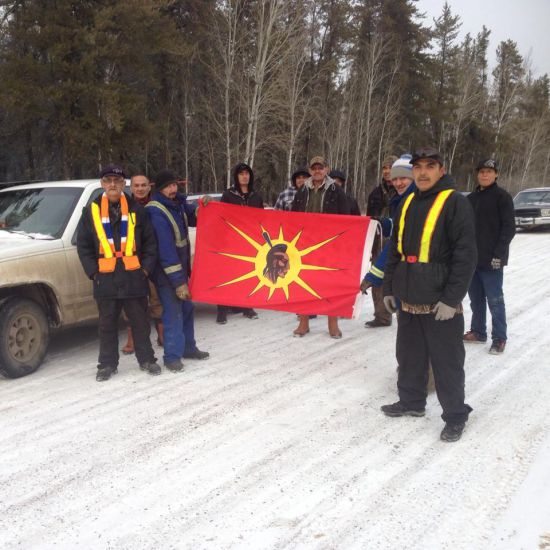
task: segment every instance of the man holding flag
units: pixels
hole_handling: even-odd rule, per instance
[[[350,214],[348,199],[344,191],[333,179],[328,176],[328,166],[324,158],[320,156],[316,156],[311,159],[309,166],[311,176],[297,192],[292,205],[292,211],[297,212],[340,214]],[[299,324],[292,334],[298,337],[302,337],[309,333],[309,315],[299,315]],[[328,316],[328,328],[331,338],[341,339],[342,334],[338,326],[338,316]]]

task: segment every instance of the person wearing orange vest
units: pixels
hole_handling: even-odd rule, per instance
[[[462,301],[466,294],[475,269],[477,256],[473,212],[468,200],[460,193],[455,191],[453,179],[446,174],[441,154],[433,148],[424,148],[415,152],[410,162],[413,166],[413,176],[417,189],[402,202],[396,214],[396,223],[391,239],[383,282],[384,304],[392,314],[399,308],[396,353],[399,366],[397,384],[399,401],[380,408],[389,417],[412,416],[424,416],[430,363],[433,370],[437,395],[443,410],[442,418],[446,422],[440,437],[444,441],[457,441],[461,436],[472,408],[465,403],[464,344],[462,339],[464,327]]]
[[[100,174],[100,181],[104,192],[88,206],[84,208],[77,231],[77,251],[84,270],[93,283],[93,291],[99,314],[99,356],[96,381],[105,381],[117,372],[119,358],[118,345],[118,321],[122,308],[128,318],[135,340],[135,353],[141,369],[152,375],[161,374],[161,368],[156,362],[150,340],[150,323],[148,313],[149,275],[154,269],[157,258],[157,246],[153,229],[143,208],[124,193],[125,175],[121,167],[111,165],[104,168]]]

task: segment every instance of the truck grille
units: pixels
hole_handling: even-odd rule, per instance
[[[541,213],[540,214],[540,209],[534,208],[516,208],[515,211],[515,216],[518,217],[540,217]]]

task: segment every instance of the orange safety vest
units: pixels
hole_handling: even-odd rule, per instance
[[[136,250],[135,239],[135,213],[129,212],[126,196],[122,194],[120,199],[121,209],[121,234],[120,251],[116,250],[112,236],[111,225],[109,215],[109,206],[107,197],[104,192],[101,198],[101,206],[94,202],[91,204],[92,215],[94,226],[99,242],[99,255],[98,264],[100,273],[109,273],[115,270],[117,258],[122,258],[125,270],[136,270],[141,267],[139,259],[135,254]]]
[[[430,257],[430,247],[435,227],[446,201],[454,190],[450,189],[448,190],[440,191],[436,197],[427,215],[421,237],[419,256],[405,256],[403,252],[403,236],[407,211],[415,196],[414,192],[410,194],[405,201],[401,212],[398,235],[397,249],[401,256],[401,261],[405,261],[408,263],[429,263]]]

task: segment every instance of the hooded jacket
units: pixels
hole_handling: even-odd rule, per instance
[[[392,295],[409,304],[418,305],[432,305],[440,301],[451,307],[457,307],[465,296],[475,269],[477,258],[475,239],[473,213],[468,200],[458,192],[452,192],[443,207],[435,225],[431,243],[428,263],[403,261],[397,247],[401,223],[402,202],[396,213],[396,221],[390,243],[384,277],[383,287],[385,296]],[[406,214],[403,232],[403,255],[408,256],[418,256],[422,234],[428,214],[439,192],[448,189],[454,189],[454,182],[449,175],[444,175],[432,188],[424,192],[416,189]]]
[[[310,177],[308,172],[303,169],[299,169],[294,172],[291,177],[291,182],[279,195],[274,206],[274,210],[280,210],[291,211],[293,201],[297,191],[296,180],[299,175],[305,175],[306,177]]]
[[[260,194],[254,190],[254,175],[250,166],[244,163],[238,163],[233,170],[233,181],[231,187],[223,192],[221,202],[237,205],[254,207],[259,208],[264,208],[263,200]],[[249,172],[250,178],[248,186],[248,193],[242,193],[238,180],[238,173],[245,170]]]

